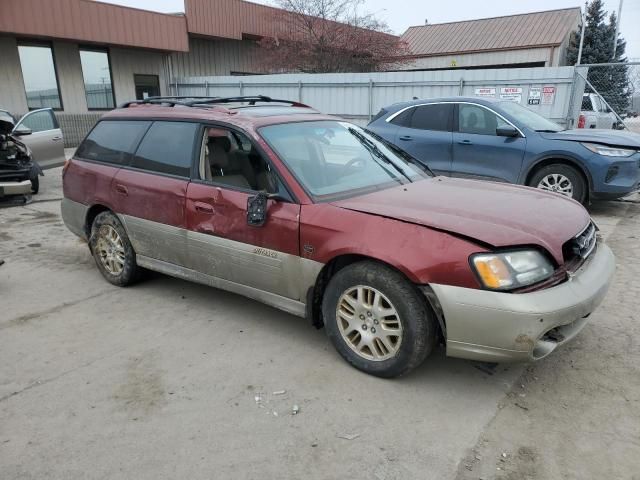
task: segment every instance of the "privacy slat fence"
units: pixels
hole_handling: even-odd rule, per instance
[[[224,76],[179,78],[172,81],[170,87],[171,95],[208,95],[212,96],[265,95],[273,97],[301,101],[323,112],[340,116],[364,124],[384,106],[418,97],[423,99],[453,96],[477,96],[481,94],[493,93],[494,98],[509,98],[563,125],[571,125],[577,116],[584,85],[577,80],[574,67],[464,70],[328,74],[291,74],[248,76]]]

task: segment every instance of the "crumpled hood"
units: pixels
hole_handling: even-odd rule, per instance
[[[543,138],[554,140],[561,140],[598,143],[616,146],[640,149],[640,134],[626,131],[599,129],[572,129],[554,133],[539,133]]]
[[[590,218],[583,206],[572,200],[556,194],[525,187],[491,182],[437,177],[348,199],[332,202],[334,206],[396,219],[438,229],[465,236],[495,247],[503,247],[527,245],[538,245],[547,250],[559,264],[563,263],[562,245],[577,234],[588,225]]]

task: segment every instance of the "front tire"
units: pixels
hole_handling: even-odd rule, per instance
[[[580,203],[585,203],[587,196],[587,185],[582,175],[573,167],[563,164],[552,164],[542,168],[535,172],[530,181],[529,186],[556,193],[572,198]]]
[[[139,277],[140,269],[137,265],[133,248],[122,225],[116,216],[110,212],[102,212],[96,216],[91,228],[91,233],[89,241],[89,246],[97,266],[104,278],[115,286],[126,286],[135,282]]]
[[[376,376],[388,378],[403,375],[420,365],[431,352],[436,342],[437,328],[433,314],[414,285],[398,272],[386,266],[370,261],[364,261],[347,266],[332,277],[324,294],[322,306],[325,327],[330,340],[342,357],[357,369]]]

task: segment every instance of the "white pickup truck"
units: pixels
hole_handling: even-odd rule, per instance
[[[577,128],[604,129],[613,129],[617,123],[617,119],[614,114],[596,94],[590,93],[585,93],[583,97],[580,115],[578,121]]]

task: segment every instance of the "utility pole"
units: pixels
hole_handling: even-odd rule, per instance
[[[588,2],[585,0],[585,7],[584,12],[582,16],[582,23],[581,34],[580,38],[578,56],[576,65],[580,65],[581,63],[581,59],[583,47],[585,31],[586,22],[587,14],[587,10]]]
[[[621,13],[623,2],[623,0],[620,0],[619,5],[618,14],[616,18],[616,24],[614,37],[613,42],[613,51],[612,60],[614,60],[616,55],[617,45],[617,41],[618,37],[619,27],[621,19]]]

